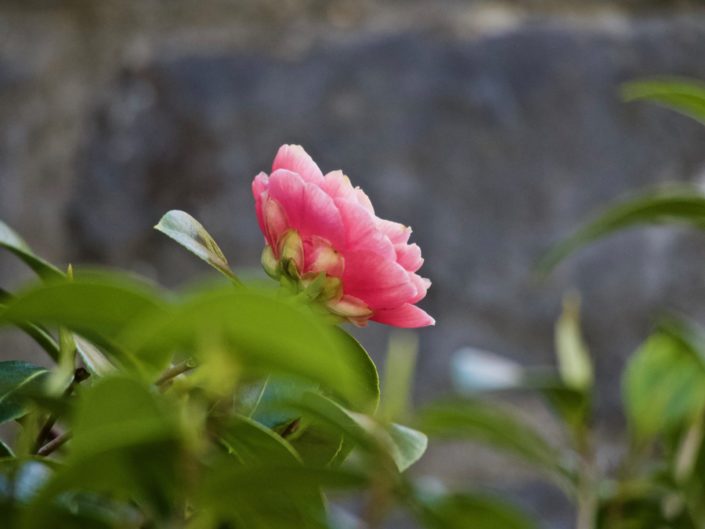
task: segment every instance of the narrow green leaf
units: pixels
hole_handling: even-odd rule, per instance
[[[154,228],[163,233],[177,242],[189,251],[231,279],[236,279],[224,254],[213,238],[197,220],[184,211],[176,210],[171,210],[164,215]]]
[[[660,330],[650,337],[636,352],[629,361],[623,377],[623,390],[627,416],[634,435],[642,440],[660,433],[665,433],[690,422],[705,409],[705,367],[701,355],[693,343],[682,334],[674,334],[674,328]]]
[[[652,225],[670,223],[689,224],[701,229],[705,227],[705,197],[698,189],[684,187],[679,187],[652,191],[612,205],[594,220],[586,224],[572,235],[552,248],[541,261],[538,268],[540,273],[547,274],[569,255],[588,244],[618,231],[641,225]]]
[[[104,376],[109,374],[115,372],[116,368],[110,361],[103,352],[87,340],[78,335],[74,334],[74,339],[77,352],[86,368],[91,373],[98,376]]]
[[[46,369],[26,362],[16,361],[2,361],[0,365],[0,423],[16,419],[25,414],[25,399],[22,393],[26,391],[36,390],[42,387],[49,373]]]
[[[421,429],[433,438],[465,440],[479,442],[514,456],[555,476],[564,473],[560,467],[561,455],[542,435],[507,411],[495,405],[479,401],[449,401],[431,405],[420,412],[418,423]]]
[[[629,82],[622,85],[622,97],[627,101],[646,100],[654,102],[681,113],[687,116],[705,123],[705,84],[700,81],[678,78],[665,78],[647,79]]]
[[[32,323],[24,322],[16,326],[23,331],[37,343],[50,357],[53,361],[58,362],[60,355],[59,346],[52,334],[43,326]],[[12,294],[0,288],[0,313],[5,309],[5,305],[13,298]]]
[[[564,298],[563,311],[556,325],[555,334],[556,349],[561,377],[567,386],[582,391],[587,391],[593,384],[593,370],[589,352],[581,333],[579,316],[580,300],[578,294],[569,294]]]
[[[64,277],[63,273],[53,265],[39,257],[34,253],[26,242],[13,230],[4,222],[0,221],[0,248],[4,248],[14,254],[43,279],[60,279]]]
[[[1,440],[0,441],[0,459],[5,458],[10,458],[14,457],[14,454],[11,448],[5,443]]]

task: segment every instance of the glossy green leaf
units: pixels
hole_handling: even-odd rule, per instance
[[[173,310],[145,320],[124,335],[120,343],[141,357],[161,357],[175,350],[192,351],[206,369],[211,358],[222,372],[225,362],[230,362],[233,371],[244,370],[248,373],[263,376],[274,374],[293,376],[321,385],[339,395],[355,409],[365,411],[376,407],[378,395],[374,368],[366,354],[343,333],[326,323],[306,308],[286,299],[277,298],[250,288],[246,289],[223,287],[192,295]]]
[[[3,458],[9,458],[14,457],[14,454],[11,448],[5,443],[1,440],[0,441],[0,459]]]
[[[672,328],[659,331],[650,337],[636,352],[630,360],[624,374],[623,389],[627,416],[635,436],[640,439],[646,438],[686,424],[705,409],[705,368],[701,354],[693,343],[684,336],[675,334]]]
[[[575,295],[570,295],[565,297],[563,311],[556,325],[555,334],[556,349],[561,377],[566,386],[582,391],[587,391],[593,384],[593,369],[589,351],[583,339],[580,327],[579,310],[579,297]]]
[[[98,376],[104,376],[115,372],[115,367],[101,350],[87,340],[78,335],[74,335],[74,339],[77,352],[83,363],[86,368],[91,373]]]
[[[171,210],[163,216],[155,228],[177,242],[189,251],[231,279],[235,277],[224,254],[213,238],[200,223],[186,212],[178,210]]]
[[[244,416],[234,416],[228,422],[219,436],[233,455],[244,465],[263,464],[300,465],[301,461],[295,450],[287,441],[267,427],[254,420]]]
[[[44,384],[49,373],[46,369],[26,362],[16,361],[2,361],[0,365],[0,423],[16,419],[24,415],[26,399],[23,392],[38,390]]]
[[[705,84],[700,81],[677,78],[657,78],[629,82],[622,85],[622,95],[626,101],[646,100],[654,102],[679,112],[685,115],[705,123]]]
[[[481,401],[448,401],[431,405],[420,412],[418,424],[421,430],[433,438],[465,440],[483,443],[494,449],[505,452],[554,475],[561,475],[564,471],[560,468],[561,454],[542,435],[507,411],[497,406]]]
[[[426,528],[433,529],[538,529],[538,523],[517,507],[503,500],[485,495],[456,493],[445,495],[435,495],[430,498],[421,498],[419,515]]]
[[[38,275],[44,279],[60,279],[65,276],[58,268],[44,260],[35,254],[24,240],[6,224],[0,220],[0,248],[3,248],[11,252],[24,262]]]
[[[104,347],[114,361],[121,367],[146,374],[157,373],[168,364],[169,357],[156,355],[137,357],[130,350],[122,347],[117,338],[125,329],[148,314],[164,312],[165,308],[156,291],[143,283],[126,276],[114,275],[92,275],[85,277],[78,277],[71,281],[57,281],[35,286],[16,295],[0,312],[0,325],[32,323],[61,325]]]
[[[60,354],[59,346],[54,336],[44,327],[35,323],[24,322],[16,326],[23,331],[37,343],[55,362],[59,360]],[[0,289],[0,313],[5,309],[5,305],[14,297],[7,291]]]
[[[308,392],[300,400],[282,404],[302,415],[302,421],[315,425],[331,434],[341,434],[344,438],[344,446],[338,456],[343,459],[352,448],[357,447],[374,458],[391,459],[399,471],[404,471],[422,456],[427,446],[427,439],[424,434],[411,428],[396,424],[386,426],[365,415],[351,412],[329,398],[319,393]]]
[[[669,223],[689,224],[702,229],[705,225],[705,197],[697,188],[677,187],[649,192],[630,199],[613,204],[599,216],[579,229],[572,235],[552,248],[539,264],[539,271],[545,274],[549,272],[564,259],[581,248],[597,240],[619,231],[641,225],[653,225]]]

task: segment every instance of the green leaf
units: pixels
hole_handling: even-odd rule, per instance
[[[244,416],[233,416],[220,434],[222,440],[234,456],[244,465],[263,464],[261,463],[288,465],[301,465],[300,458],[292,446],[284,439],[268,428],[256,421]]]
[[[77,352],[86,368],[91,373],[98,376],[104,376],[114,372],[116,369],[104,353],[86,339],[74,334],[74,340]]]
[[[114,361],[123,368],[149,375],[159,372],[168,364],[169,357],[155,355],[138,357],[119,343],[118,338],[126,328],[153,312],[160,313],[166,310],[156,290],[127,276],[103,274],[89,276],[37,285],[17,294],[0,312],[0,325],[15,325],[30,322],[34,324],[53,324],[63,326],[104,347]]]
[[[699,81],[679,78],[671,78],[666,77],[662,78],[640,80],[626,83],[622,85],[622,97],[627,101],[646,100],[654,102],[679,112],[687,116],[705,123],[705,84]]]
[[[0,220],[0,247],[4,248],[14,254],[26,264],[43,279],[60,279],[65,276],[58,268],[39,257],[34,253],[26,242],[13,230]]]
[[[237,371],[260,376],[273,374],[299,377],[310,382],[320,384],[343,398],[353,409],[367,411],[375,408],[378,397],[378,386],[370,379],[376,372],[365,352],[344,334],[318,317],[305,307],[296,304],[288,299],[276,298],[265,292],[259,292],[253,289],[234,289],[229,286],[196,293],[171,311],[144,320],[124,335],[122,341],[126,348],[145,358],[168,356],[170,351],[181,350],[192,351],[207,370],[210,358],[220,372]]]
[[[308,392],[300,400],[281,404],[298,412],[306,423],[312,423],[328,433],[342,435],[344,439],[344,447],[336,458],[342,460],[352,448],[357,447],[374,459],[387,458],[392,460],[400,472],[405,470],[422,456],[427,446],[427,438],[423,433],[401,425],[393,424],[387,427],[368,416],[352,412],[330,399],[319,393]]]
[[[428,439],[425,434],[417,430],[398,424],[391,424],[389,427],[389,434],[391,438],[393,447],[392,456],[399,470],[403,471],[407,469],[421,458],[427,449],[428,443]]]
[[[49,373],[46,369],[29,363],[18,361],[1,361],[0,366],[0,423],[16,419],[25,414],[25,399],[22,392],[36,390],[42,387]]]
[[[56,362],[59,360],[60,354],[59,346],[55,339],[47,329],[40,325],[26,322],[16,325],[36,342],[41,347],[45,350],[52,360]],[[14,297],[10,293],[0,288],[0,313],[4,310],[6,303]]]
[[[565,477],[565,473],[560,465],[561,455],[559,451],[547,442],[544,437],[512,414],[497,406],[479,401],[449,401],[432,404],[420,412],[418,424],[421,429],[433,438],[467,440],[483,443],[494,449],[502,451],[518,458],[554,476]]]
[[[540,526],[525,513],[516,507],[500,499],[484,495],[455,493],[446,495],[434,495],[429,498],[421,498],[419,516],[428,529],[536,529]]]
[[[623,384],[624,398],[628,420],[634,434],[638,439],[642,440],[660,433],[665,433],[689,422],[705,409],[705,368],[700,350],[682,333],[677,333],[672,327],[662,329],[650,337],[636,352],[630,360],[624,373]]]
[[[163,233],[177,242],[182,246],[223,274],[231,279],[236,279],[225,256],[213,238],[200,223],[186,212],[178,210],[171,210],[164,215],[154,228]]]
[[[565,296],[563,311],[557,323],[555,331],[555,338],[560,374],[566,386],[582,391],[587,391],[593,384],[593,370],[589,352],[581,334],[579,315],[579,298],[576,294]]]
[[[109,376],[100,379],[91,387],[79,387],[80,391],[75,415],[70,425],[73,436],[66,446],[67,456],[64,463],[35,497],[27,510],[27,527],[39,529],[50,526],[44,506],[69,492],[109,493],[115,500],[133,500],[158,521],[172,516],[176,508],[176,499],[181,493],[182,476],[179,469],[185,462],[186,454],[181,445],[182,432],[176,412],[165,398],[146,385],[136,380],[119,376]]]
[[[588,244],[618,231],[641,225],[654,225],[668,223],[676,223],[689,224],[701,229],[705,227],[705,196],[695,188],[682,186],[652,191],[612,205],[598,217],[583,226],[571,236],[553,247],[539,264],[539,272],[546,274],[568,256]]]
[[[10,458],[14,457],[14,454],[11,448],[5,443],[1,440],[0,441],[0,459],[3,458]]]

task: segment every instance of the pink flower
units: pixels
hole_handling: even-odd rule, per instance
[[[416,274],[423,262],[419,245],[407,243],[412,229],[401,224],[378,218],[367,195],[358,187],[353,187],[342,171],[332,171],[325,176],[301,146],[285,145],[279,149],[270,175],[259,173],[252,183],[258,220],[266,241],[261,262],[270,276],[287,280],[326,306],[329,311],[360,326],[371,320],[390,325],[409,328],[433,325],[436,321],[415,304],[425,297],[430,281]]]

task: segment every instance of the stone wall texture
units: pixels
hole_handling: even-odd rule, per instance
[[[172,286],[209,274],[203,266],[150,228],[168,208],[185,209],[204,222],[237,267],[257,267],[262,244],[249,188],[253,175],[268,168],[280,143],[302,143],[325,170],[341,168],[370,194],[380,215],[410,224],[427,260],[423,272],[435,282],[423,306],[438,319],[437,327],[422,331],[416,399],[422,402],[447,392],[451,355],[466,344],[500,353],[527,364],[553,362],[553,328],[563,293],[574,287],[583,294],[585,335],[596,357],[600,385],[599,404],[606,440],[619,436],[619,375],[625,359],[664,311],[682,311],[697,319],[705,316],[703,269],[705,238],[685,230],[655,228],[618,235],[579,254],[541,283],[533,272],[536,260],[554,243],[607,202],[650,185],[674,181],[700,182],[705,168],[705,128],[671,112],[646,104],[621,102],[618,85],[626,80],[665,73],[705,79],[705,14],[687,5],[665,2],[518,3],[427,1],[385,2],[131,0],[95,2],[5,2],[0,5],[0,215],[44,255],[59,262],[85,262],[130,268]],[[417,472],[440,474],[456,485],[495,485],[510,489],[552,527],[570,527],[570,512],[557,490],[537,485],[537,477],[482,451],[453,446],[430,452]],[[1,255],[0,284],[15,286],[27,277],[10,257]],[[358,335],[381,360],[387,330],[374,326]],[[535,402],[521,403],[531,420],[548,421]],[[13,335],[6,342],[23,350],[28,344]]]

